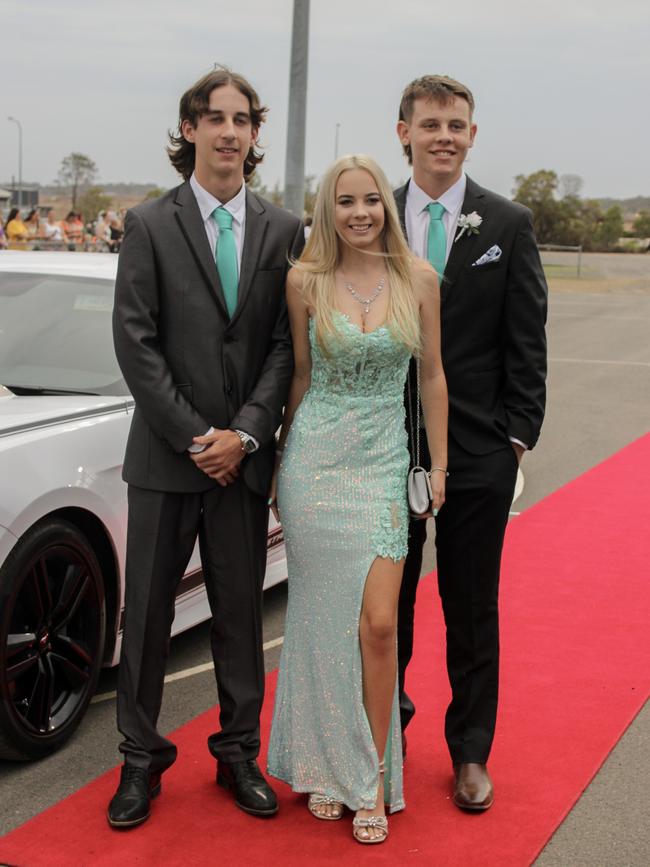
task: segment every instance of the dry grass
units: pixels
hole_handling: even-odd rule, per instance
[[[58,219],[63,219],[72,208],[72,203],[69,195],[49,195],[42,197],[39,204],[42,207],[54,208]],[[113,196],[112,210],[128,209],[138,204],[143,201],[143,197]]]
[[[577,274],[577,254],[560,252],[546,251],[541,254],[550,290],[555,292],[572,293],[627,294],[650,295],[650,254],[583,253],[580,278]]]

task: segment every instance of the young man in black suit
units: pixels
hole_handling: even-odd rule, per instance
[[[498,593],[501,551],[519,463],[525,451],[532,448],[538,439],[545,406],[547,288],[533,232],[530,211],[483,188],[464,174],[463,165],[478,130],[473,120],[474,100],[467,86],[444,76],[430,75],[411,82],[402,95],[397,132],[413,172],[412,179],[394,194],[410,247],[418,255],[430,260],[438,272],[441,286],[442,353],[449,394],[449,458],[446,502],[435,519],[438,581],[447,631],[447,668],[453,696],[445,720],[445,734],[454,769],[454,803],[464,810],[482,811],[490,807],[495,796],[486,765],[494,735],[497,707],[499,658]],[[426,533],[426,521],[412,521],[400,600],[398,627],[401,717],[404,731],[416,709],[404,690],[405,671],[412,654],[414,605]]]
[[[208,746],[217,763],[217,782],[233,792],[237,805],[253,815],[268,816],[277,812],[277,799],[255,763],[260,747],[259,720],[264,688],[262,641],[262,586],[265,567],[268,514],[267,498],[274,462],[274,439],[291,380],[293,360],[285,297],[288,256],[300,254],[304,232],[298,219],[254,195],[244,184],[262,158],[255,145],[266,112],[252,86],[239,74],[218,68],[195,83],[181,98],[178,135],[172,137],[168,155],[185,182],[160,198],[132,209],[127,216],[116,285],[113,332],[117,357],[136,404],[122,473],[129,486],[125,619],[118,689],[118,726],[124,737],[119,749],[125,756],[120,785],[107,810],[110,825],[124,829],[142,823],[149,815],[150,799],[160,791],[160,776],[176,759],[176,747],[156,730],[176,592],[198,535],[205,583],[212,612],[212,652],[219,695],[221,731],[209,737]]]

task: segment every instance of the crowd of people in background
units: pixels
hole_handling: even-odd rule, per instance
[[[0,215],[0,249],[27,250],[89,250],[118,253],[122,242],[125,210],[115,211],[101,211],[96,219],[84,222],[82,214],[71,209],[63,220],[58,220],[55,209],[49,209],[43,217],[37,208],[31,209],[25,218],[18,207],[12,207],[4,223]]]

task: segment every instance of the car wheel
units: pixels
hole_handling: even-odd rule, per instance
[[[105,599],[101,568],[89,542],[72,523],[52,518],[37,524],[19,540],[0,570],[0,758],[19,760],[40,758],[56,750],[66,742],[81,720],[95,690],[102,662],[105,634]]]

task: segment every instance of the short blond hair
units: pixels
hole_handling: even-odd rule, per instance
[[[462,98],[468,103],[470,111],[470,118],[472,117],[475,107],[474,97],[468,87],[454,79],[443,75],[425,75],[409,83],[403,91],[399,108],[399,120],[410,124],[413,114],[415,101],[419,99],[432,100],[447,106],[454,98]],[[403,143],[403,150],[409,164],[412,165],[412,153],[410,145]]]

